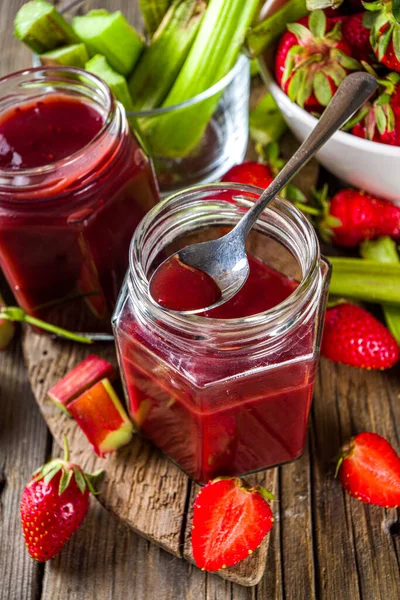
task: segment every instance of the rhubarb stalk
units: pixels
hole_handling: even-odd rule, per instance
[[[103,457],[105,453],[111,452],[126,444],[131,440],[133,433],[133,426],[113,388],[108,379],[103,379],[70,403],[68,407],[69,411],[88,439],[94,450],[99,456]]]
[[[247,31],[258,8],[258,0],[210,0],[197,35],[186,60],[162,107],[171,107],[192,99],[199,94],[206,91],[224,77],[235,65]],[[177,158],[187,155],[201,140],[208,123],[216,109],[221,93],[217,93],[213,96],[186,108],[173,110],[169,113],[141,120],[142,133],[146,138],[153,156]]]
[[[170,5],[172,0],[139,0],[139,4],[141,12],[145,25],[147,32],[150,38],[158,28],[166,13]]]
[[[128,83],[133,105],[132,110],[148,110],[159,106],[164,100],[171,88],[189,52],[199,28],[206,6],[204,0],[175,0],[169,9],[151,41],[151,45],[145,49]]]
[[[328,257],[333,267],[332,277],[330,287],[330,293],[336,296],[352,298],[375,303],[385,303],[400,306],[400,264],[382,264],[375,261],[355,258],[335,257]]]
[[[112,380],[117,376],[114,367],[104,359],[96,355],[91,354],[74,368],[70,371],[48,391],[48,396],[60,409],[68,411],[66,408],[71,401],[80,395],[99,381],[105,378]]]
[[[385,264],[389,264],[400,265],[400,259],[397,250],[395,241],[387,235],[376,240],[367,240],[362,243],[360,247],[360,251],[363,258]],[[400,306],[394,306],[387,304],[383,304],[382,307],[386,323],[390,331],[398,343],[400,343]]]

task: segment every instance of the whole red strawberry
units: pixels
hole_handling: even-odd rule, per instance
[[[392,70],[400,72],[400,25],[393,14],[393,2],[386,0],[376,0],[369,3],[365,3],[364,6],[370,13],[368,20],[368,26],[370,29],[370,42],[378,61]]]
[[[338,192],[329,203],[327,196],[327,186],[316,196],[321,208],[322,213],[318,225],[318,229],[323,239],[330,241],[341,247],[351,248],[355,247],[362,241],[366,239],[372,239],[386,234],[394,239],[400,239],[400,208],[388,201],[374,198],[361,191],[350,189],[344,189]]]
[[[99,473],[91,475],[83,473],[80,467],[68,461],[68,448],[66,444],[65,460],[55,459],[48,463],[35,472],[31,480],[25,488],[22,497],[20,505],[21,521],[26,546],[31,556],[38,561],[45,562],[55,556],[79,527],[87,514],[89,503],[89,492],[95,493],[92,481]]]
[[[359,368],[380,370],[390,368],[400,359],[400,349],[395,339],[388,330],[379,321],[363,308],[349,303],[344,303],[328,309],[326,313],[323,337],[321,348],[321,354],[332,361]]]
[[[195,500],[193,518],[192,541],[193,554],[195,562],[198,567],[208,571],[216,571],[222,568],[233,566],[250,555],[258,547],[273,525],[274,518],[266,499],[274,499],[273,495],[262,487],[248,487],[241,479],[218,479],[211,481],[201,489]]]
[[[352,56],[351,46],[343,38],[341,31],[343,17],[328,19],[322,10],[317,10],[296,23],[289,24],[286,31],[281,38],[277,51],[275,61],[276,78],[280,86],[288,95],[291,100],[310,111],[321,112],[328,103],[350,70],[360,70],[360,65]]]
[[[343,447],[338,464],[338,469],[342,486],[350,495],[363,502],[390,508],[397,508],[400,504],[400,458],[393,448],[386,439],[375,433],[364,432],[351,439],[350,443]]]
[[[366,13],[360,13],[350,16],[343,21],[342,28],[343,38],[347,41],[351,48],[352,52],[352,56],[358,60],[369,62],[371,55],[374,56],[370,41],[370,30],[365,27],[363,23],[364,15]]]
[[[272,171],[268,165],[252,161],[248,161],[234,166],[226,173],[222,179],[225,182],[235,182],[243,184],[247,184],[257,186],[263,188],[267,188],[274,178]]]

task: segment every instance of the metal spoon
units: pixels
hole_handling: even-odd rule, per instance
[[[221,298],[211,306],[195,310],[181,311],[189,314],[193,314],[214,308],[224,303],[239,291],[244,284],[249,274],[249,266],[245,246],[247,235],[265,208],[335,132],[343,126],[346,122],[368,99],[377,89],[377,82],[374,77],[366,73],[356,72],[345,79],[334,96],[313,130],[270,185],[264,191],[254,205],[229,233],[217,239],[190,245],[178,252],[176,256],[184,263],[197,268],[211,276],[218,285],[221,291]]]

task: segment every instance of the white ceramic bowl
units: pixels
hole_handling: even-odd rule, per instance
[[[359,138],[348,133],[340,131],[333,136],[317,154],[318,161],[327,169],[346,183],[380,197],[392,200],[395,204],[400,205],[400,147],[396,147],[373,142]],[[298,140],[302,141],[306,138],[317,123],[317,119],[290,100],[286,94],[282,91],[273,78],[270,71],[263,61],[260,61],[260,67],[263,78],[268,88],[278,105],[288,126]]]

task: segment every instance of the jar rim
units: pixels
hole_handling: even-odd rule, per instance
[[[81,148],[75,152],[63,158],[39,167],[35,167],[12,169],[8,169],[0,168],[0,177],[6,178],[19,176],[24,177],[41,174],[42,175],[51,172],[68,164],[78,159],[88,148],[102,139],[110,127],[114,116],[117,104],[108,86],[99,77],[80,68],[64,66],[52,66],[48,67],[40,66],[17,71],[0,78],[0,86],[15,79],[32,76],[30,80],[20,82],[17,86],[22,88],[31,85],[38,84],[44,80],[49,76],[57,83],[65,83],[71,86],[74,82],[70,75],[77,76],[80,87],[84,86],[100,93],[102,97],[102,105],[106,112],[106,117],[101,128],[91,140]],[[89,86],[85,81],[82,81],[82,77],[93,85]],[[43,74],[43,79],[39,80],[37,75]],[[65,78],[57,76],[62,73],[66,74]],[[0,102],[2,97],[0,87]]]
[[[303,213],[287,200],[278,197],[267,207],[258,220],[257,224],[263,223],[270,210],[287,220],[292,221],[301,232],[307,245],[308,262],[305,268],[301,264],[302,276],[300,283],[284,301],[266,311],[249,316],[231,319],[206,318],[198,314],[190,314],[173,311],[157,305],[150,297],[148,280],[141,258],[141,242],[167,206],[171,208],[174,202],[182,198],[193,199],[206,193],[212,193],[223,190],[249,194],[247,207],[250,207],[249,198],[260,195],[263,189],[250,185],[218,183],[194,186],[179,192],[160,202],[144,217],[133,235],[130,248],[128,285],[130,297],[140,295],[140,309],[145,319],[150,319],[153,324],[159,322],[172,328],[181,329],[196,335],[213,333],[217,336],[230,335],[239,331],[255,332],[261,328],[273,331],[287,331],[287,321],[297,322],[299,309],[316,289],[320,290],[321,276],[321,256],[318,240],[314,229]],[[294,254],[298,263],[300,258]]]

